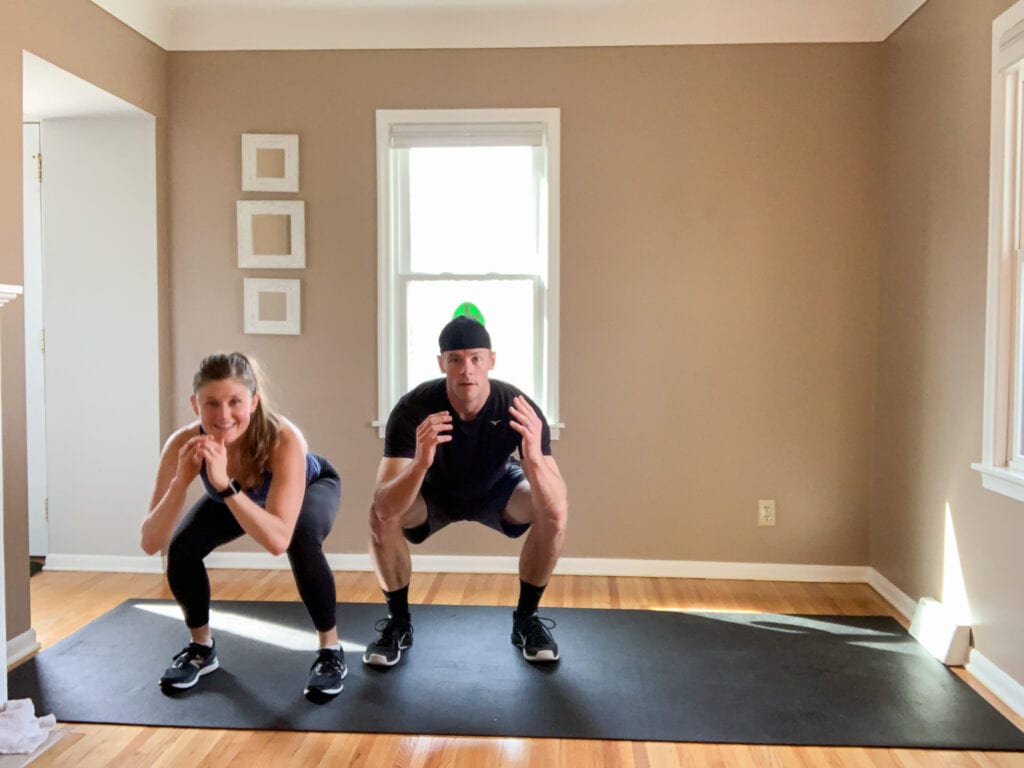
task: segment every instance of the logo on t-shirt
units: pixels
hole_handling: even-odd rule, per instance
[[[502,423],[502,420],[491,420],[490,423],[493,426],[497,426]]]

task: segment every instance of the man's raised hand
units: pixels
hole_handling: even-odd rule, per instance
[[[447,410],[429,415],[417,428],[416,437],[415,462],[425,469],[432,465],[438,444],[451,442],[452,416]]]

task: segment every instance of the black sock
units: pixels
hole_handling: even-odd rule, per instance
[[[538,587],[530,584],[520,579],[520,593],[517,608],[517,613],[521,616],[529,615],[537,612],[540,600],[547,585]]]
[[[410,622],[411,618],[409,609],[408,598],[408,586],[390,592],[384,591],[388,612],[391,617],[399,621]]]

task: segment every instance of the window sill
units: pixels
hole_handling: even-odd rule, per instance
[[[982,482],[985,489],[1011,497],[1019,501],[1024,501],[1024,474],[1004,467],[998,467],[986,465],[979,463],[974,463],[970,466],[982,475]]]

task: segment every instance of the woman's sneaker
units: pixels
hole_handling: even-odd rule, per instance
[[[378,621],[375,626],[375,630],[380,632],[380,638],[366,647],[363,657],[363,662],[368,665],[377,666],[393,666],[399,662],[402,650],[409,648],[413,641],[413,630],[410,620],[401,621],[389,616]]]
[[[557,661],[559,657],[558,647],[549,630],[555,626],[555,622],[550,619],[539,617],[536,612],[526,615],[521,615],[517,612],[513,612],[513,628],[511,640],[514,645],[522,649],[523,655],[526,660],[533,662],[540,662]]]
[[[164,688],[186,689],[192,687],[197,683],[200,676],[208,674],[219,668],[214,642],[210,647],[198,643],[192,642],[177,655],[173,659],[171,664],[160,679],[159,684]]]
[[[341,649],[325,648],[319,650],[318,655],[310,670],[308,683],[304,691],[306,695],[316,695],[329,696],[339,694],[343,688],[343,680],[347,675],[347,667],[344,660],[344,653]]]

